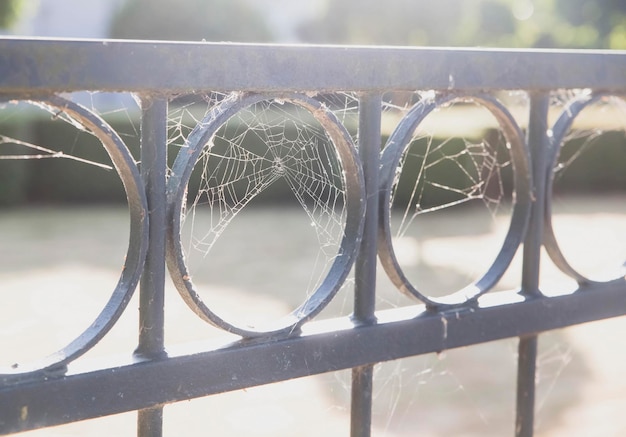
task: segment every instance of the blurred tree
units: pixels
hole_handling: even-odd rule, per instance
[[[258,42],[270,41],[272,36],[262,16],[249,6],[249,3],[242,0],[128,0],[115,16],[110,33],[111,38],[132,39],[183,40],[196,41],[200,40],[215,41]]]
[[[593,1],[577,0],[556,0],[555,10],[565,21],[565,27],[569,27],[569,40],[559,41],[559,45],[570,46],[572,39],[575,46],[606,48],[626,48],[626,2],[622,0],[597,0]]]
[[[24,3],[22,0],[0,0],[0,28],[4,29],[8,28],[15,22],[18,17]]]
[[[371,0],[338,0],[327,2],[325,14],[301,26],[299,33],[303,40],[310,42],[321,43],[413,45],[442,45],[451,44],[455,39],[462,16],[464,0],[442,0],[429,2],[410,0],[393,0],[389,1]]]
[[[442,0],[436,1],[414,0],[327,0],[325,13],[300,27],[299,35],[305,42],[324,43],[455,46],[506,46],[510,47],[617,48],[626,49],[626,0]]]

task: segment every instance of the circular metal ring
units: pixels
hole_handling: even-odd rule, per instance
[[[555,174],[553,170],[556,165],[567,133],[570,129],[575,119],[584,108],[607,97],[617,97],[624,100],[624,96],[603,92],[594,92],[577,97],[568,103],[553,126],[550,138],[550,153],[545,171],[547,172],[545,197],[546,201],[544,212],[543,244],[553,263],[565,274],[580,283],[592,283],[605,282],[593,280],[583,275],[571,266],[562,252],[556,239],[552,222],[552,197]],[[623,274],[617,274],[614,279],[623,278]]]
[[[102,118],[80,105],[59,96],[50,96],[40,100],[27,102],[33,105],[40,107],[57,116],[61,113],[65,114],[74,121],[86,128],[99,139],[109,156],[123,184],[127,198],[130,216],[130,230],[129,245],[121,275],[111,296],[102,310],[89,327],[69,344],[58,351],[34,363],[9,369],[0,369],[0,381],[21,379],[65,373],[68,364],[86,352],[102,339],[115,324],[129,303],[141,275],[148,244],[148,225],[147,202],[143,183],[134,160],[123,140]]]
[[[319,101],[300,94],[283,94],[279,95],[265,94],[239,93],[231,95],[211,110],[205,118],[193,129],[175,160],[168,183],[168,204],[167,265],[175,286],[188,306],[202,319],[224,330],[245,337],[253,337],[291,332],[316,315],[330,302],[348,275],[354,261],[361,237],[364,217],[365,199],[363,177],[355,146],[347,130],[332,113]],[[310,112],[326,131],[334,146],[342,166],[345,188],[346,222],[339,250],[326,276],[317,289],[298,307],[286,316],[270,324],[257,328],[242,327],[226,321],[207,306],[198,293],[187,267],[181,241],[181,224],[187,187],[193,170],[204,149],[221,126],[240,111],[257,103],[274,99],[294,104]]]
[[[399,290],[410,296],[414,296],[431,308],[458,306],[476,299],[495,285],[507,269],[525,235],[530,214],[532,183],[529,167],[529,153],[521,130],[507,109],[494,97],[484,94],[462,96],[446,93],[422,99],[410,110],[391,135],[382,153],[381,160],[381,193],[378,246],[379,258],[388,276]],[[393,185],[397,178],[397,170],[403,155],[409,146],[415,131],[421,122],[435,109],[454,101],[477,103],[489,110],[499,123],[509,147],[514,173],[514,203],[510,225],[501,248],[490,268],[480,279],[458,291],[440,298],[429,297],[415,288],[405,275],[397,259],[393,248],[390,224],[391,208],[391,196]]]

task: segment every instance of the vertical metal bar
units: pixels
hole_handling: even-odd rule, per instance
[[[538,340],[538,336],[534,335],[520,338],[518,346],[518,373],[517,377],[516,414],[516,418],[515,437],[532,437],[534,433],[534,416],[536,377],[536,363]]]
[[[527,295],[540,295],[539,284],[540,261],[543,233],[545,202],[545,191],[547,176],[547,161],[549,150],[548,125],[549,94],[545,92],[530,93],[530,108],[527,138],[530,150],[534,185],[534,197],[528,231],[524,242],[522,278],[522,292]]]
[[[369,437],[371,433],[372,407],[373,383],[373,365],[367,365],[363,366],[352,368],[351,406],[351,437]]]
[[[137,437],[161,437],[163,434],[162,430],[163,418],[163,407],[156,407],[154,408],[138,410],[137,433]]]
[[[149,246],[140,287],[139,340],[135,355],[143,359],[157,359],[166,355],[164,344],[164,305],[165,259],[166,204],[167,132],[167,99],[144,96],[141,100],[142,111],[141,132],[141,172],[146,188],[149,216]],[[141,437],[160,437],[162,433],[162,406],[138,411],[137,435]]]
[[[355,262],[355,302],[353,318],[357,323],[370,323],[375,322],[376,276],[379,187],[379,171],[381,140],[381,122],[382,102],[380,94],[367,94],[361,95],[359,107],[359,152],[363,168],[366,197],[366,214],[364,222],[363,236],[357,258]]]
[[[530,93],[530,109],[527,140],[530,148],[534,185],[534,201],[532,209],[528,232],[524,243],[523,254],[522,283],[522,293],[528,296],[540,296],[539,279],[545,205],[545,189],[548,172],[547,165],[547,158],[549,150],[548,125],[549,93],[544,91]],[[518,350],[517,405],[515,433],[516,437],[532,437],[534,433],[534,420],[538,335],[519,338]]]
[[[366,197],[366,213],[364,224],[363,237],[355,264],[355,299],[353,319],[356,324],[375,324],[377,243],[379,187],[379,162],[381,143],[381,128],[382,96],[376,92],[361,95],[359,105],[359,152],[363,167]],[[372,398],[373,384],[373,363],[352,369],[351,416],[351,437],[366,437],[371,435]]]
[[[166,203],[166,180],[167,100],[144,97],[142,101],[141,146],[141,172],[145,183],[149,214],[149,246],[140,287],[140,321],[139,344],[135,354],[147,358],[156,358],[164,355],[164,305],[165,259]]]

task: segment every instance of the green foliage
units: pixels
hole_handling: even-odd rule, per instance
[[[31,159],[33,160],[0,161],[0,206],[34,203],[123,203],[125,199],[122,185],[116,172],[96,168],[90,165],[63,159]],[[626,173],[623,168],[626,151],[624,147],[624,133],[609,131],[596,138],[581,157],[573,161],[564,172],[559,173],[556,188],[559,193],[618,192],[626,186]],[[0,130],[4,135],[20,137],[20,130],[29,129],[28,141],[96,162],[109,163],[106,153],[96,138],[84,133],[77,143],[76,132],[72,126],[58,123],[50,119],[31,120],[27,127],[21,127],[15,120],[0,122]],[[443,160],[440,164],[430,167],[427,177],[432,186],[425,190],[421,200],[422,208],[459,200],[454,191],[439,189],[432,182],[451,187],[463,188],[468,186],[467,176],[454,161]],[[421,161],[417,159],[406,163],[403,172],[408,181],[399,185],[396,192],[396,199],[399,204],[405,204],[410,200]],[[278,204],[290,198],[291,189],[285,183],[276,183],[258,199],[267,204]],[[463,138],[433,138],[433,148],[453,155],[466,147]],[[260,156],[268,149],[261,136],[248,135],[245,148]],[[125,135],[124,139],[134,157],[139,157],[139,137]],[[572,156],[587,139],[580,138],[571,143],[562,156],[563,162]],[[195,196],[195,189],[201,185],[201,169],[199,165],[192,175],[189,196]],[[134,128],[121,121],[112,122],[112,127],[119,132],[133,132]],[[508,174],[501,179],[505,184],[512,180]],[[297,137],[297,132],[283,132],[286,136]],[[469,163],[460,161],[464,168],[469,168]],[[24,152],[23,148],[16,147],[15,152]],[[170,159],[175,156],[172,149]]]
[[[0,28],[6,29],[12,25],[16,20],[22,8],[23,4],[23,0],[0,0]]]
[[[453,25],[461,20],[464,2],[460,0],[442,0],[430,2],[407,0],[380,1],[376,0],[345,0],[341,1],[328,1],[325,15],[302,26],[299,33],[303,39],[311,42],[324,43],[386,44],[393,45],[446,45],[453,41],[458,31]]]
[[[442,0],[436,1],[410,0],[327,0],[325,13],[300,28],[300,35],[306,42],[325,43],[404,45],[450,46],[489,46],[563,48],[599,48],[626,49],[626,3],[622,0],[544,0],[540,1],[524,0]]]
[[[110,34],[112,38],[131,39],[179,40],[197,41],[201,40],[214,41],[263,42],[271,40],[271,34],[262,17],[243,0],[129,0],[118,12],[112,24]]]

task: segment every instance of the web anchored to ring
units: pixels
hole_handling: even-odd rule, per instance
[[[589,278],[578,271],[569,263],[558,244],[554,231],[552,219],[552,197],[555,174],[554,170],[558,163],[559,156],[565,142],[566,135],[571,128],[574,121],[584,109],[600,101],[614,97],[624,100],[626,97],[604,92],[595,92],[593,93],[586,93],[569,101],[554,124],[550,138],[550,155],[547,161],[547,166],[544,170],[547,174],[546,195],[543,237],[546,251],[556,266],[564,273],[580,283],[588,283],[599,282]],[[626,262],[622,269],[612,273],[614,279],[623,279]]]
[[[291,332],[316,315],[330,302],[345,280],[353,264],[360,241],[364,214],[364,185],[360,163],[352,140],[347,130],[324,104],[305,95],[297,94],[273,95],[269,94],[233,93],[212,108],[190,133],[175,160],[168,183],[168,210],[167,265],[177,289],[190,308],[202,319],[227,331],[246,337],[253,337]],[[315,226],[317,210],[322,209],[333,215],[333,202],[317,198],[320,194],[336,190],[335,183],[343,188],[334,194],[342,197],[340,203],[345,214],[336,253],[327,254],[332,261],[323,278],[300,305],[285,317],[259,328],[239,325],[226,320],[203,301],[192,279],[181,240],[181,229],[186,206],[187,188],[193,171],[202,159],[215,160],[224,166],[218,176],[213,173],[206,175],[205,201],[211,209],[216,203],[225,208],[217,214],[215,230],[209,231],[210,241],[204,245],[206,255],[231,219],[254,198],[278,179],[283,178]],[[313,142],[307,146],[285,147],[280,141],[276,147],[268,147],[268,157],[255,156],[238,145],[236,152],[228,149],[218,156],[210,154],[216,147],[214,139],[216,134],[229,120],[248,108],[263,102],[272,102],[281,106],[289,104],[307,111],[322,128],[332,144],[329,149],[319,152],[320,146]],[[335,155],[338,168],[323,170],[318,174],[299,159],[304,157],[312,162],[330,159],[327,153]],[[238,196],[232,180],[244,184],[244,194]],[[324,235],[327,230],[321,230],[320,239],[335,238]],[[312,198],[315,205],[308,207],[306,199]]]
[[[477,298],[491,289],[502,276],[508,267],[525,235],[530,212],[532,187],[527,146],[520,128],[506,108],[492,96],[484,94],[470,95],[459,95],[447,93],[423,98],[410,110],[391,135],[383,151],[381,158],[381,190],[378,248],[380,260],[387,274],[396,287],[405,293],[418,299],[430,307],[443,307],[460,305]],[[422,121],[436,109],[456,101],[476,103],[488,109],[496,119],[509,146],[514,182],[513,209],[509,228],[501,248],[494,261],[483,276],[468,286],[456,292],[441,298],[430,297],[417,289],[406,277],[399,263],[393,248],[390,222],[393,186],[397,181],[398,171],[402,157],[410,146],[414,133]]]
[[[124,266],[119,280],[110,298],[100,313],[89,327],[69,344],[60,350],[30,365],[14,365],[12,369],[0,369],[0,382],[43,377],[52,374],[56,375],[65,373],[68,364],[88,351],[105,336],[115,324],[128,305],[141,275],[148,244],[148,225],[147,202],[143,183],[134,161],[123,140],[104,120],[87,109],[71,101],[58,96],[51,96],[45,100],[28,102],[43,108],[56,116],[62,114],[70,122],[80,124],[98,138],[107,152],[123,184],[126,193],[130,215],[130,238]]]

